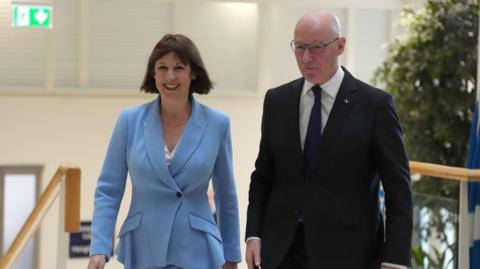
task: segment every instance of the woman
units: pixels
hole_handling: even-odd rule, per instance
[[[207,94],[212,86],[198,50],[191,40],[185,36],[168,34],[157,43],[149,58],[146,75],[141,86],[142,91],[160,95],[156,99],[148,103],[122,111],[114,129],[95,193],[95,208],[93,216],[89,269],[103,268],[112,253],[112,240],[116,219],[123,194],[128,172],[132,182],[132,196],[128,215],[119,232],[119,243],[117,247],[118,260],[128,269],[154,268],[158,269],[175,268],[190,269],[237,268],[237,263],[241,261],[239,234],[238,206],[232,166],[231,143],[229,120],[225,114],[199,103],[192,94]],[[211,179],[214,188],[218,222],[218,227],[209,208],[207,190]]]

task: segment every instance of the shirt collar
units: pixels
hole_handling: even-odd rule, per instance
[[[342,81],[345,73],[341,67],[339,66],[336,72],[332,77],[332,78],[321,85],[320,86],[325,93],[329,96],[334,99],[338,93]],[[302,91],[302,96],[306,95],[309,89],[313,87],[315,84],[305,79]]]

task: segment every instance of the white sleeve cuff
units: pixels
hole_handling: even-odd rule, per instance
[[[248,237],[245,241],[246,243],[250,241],[251,240],[255,240],[253,239],[260,240],[261,240],[261,238],[256,236],[250,236],[252,237]]]
[[[394,264],[385,262],[382,262],[381,266],[382,265],[387,266],[400,269],[408,269],[408,267],[403,265]]]

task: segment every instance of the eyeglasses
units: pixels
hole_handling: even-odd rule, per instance
[[[336,37],[335,39],[327,43],[322,43],[322,42],[311,44],[306,44],[298,42],[294,40],[291,41],[290,45],[292,49],[295,53],[304,53],[307,48],[311,54],[318,54],[320,53],[327,47],[340,39],[340,37]]]

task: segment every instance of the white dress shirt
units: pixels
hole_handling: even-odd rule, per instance
[[[321,97],[321,109],[322,125],[321,129],[322,133],[326,124],[334,103],[336,97],[342,82],[344,75],[344,71],[339,67],[337,71],[331,79],[321,85],[318,85],[322,88]],[[315,96],[311,89],[315,84],[309,81],[305,80],[301,94],[300,98],[299,111],[299,126],[302,152],[304,147],[304,143],[308,127],[309,120],[314,101]]]

